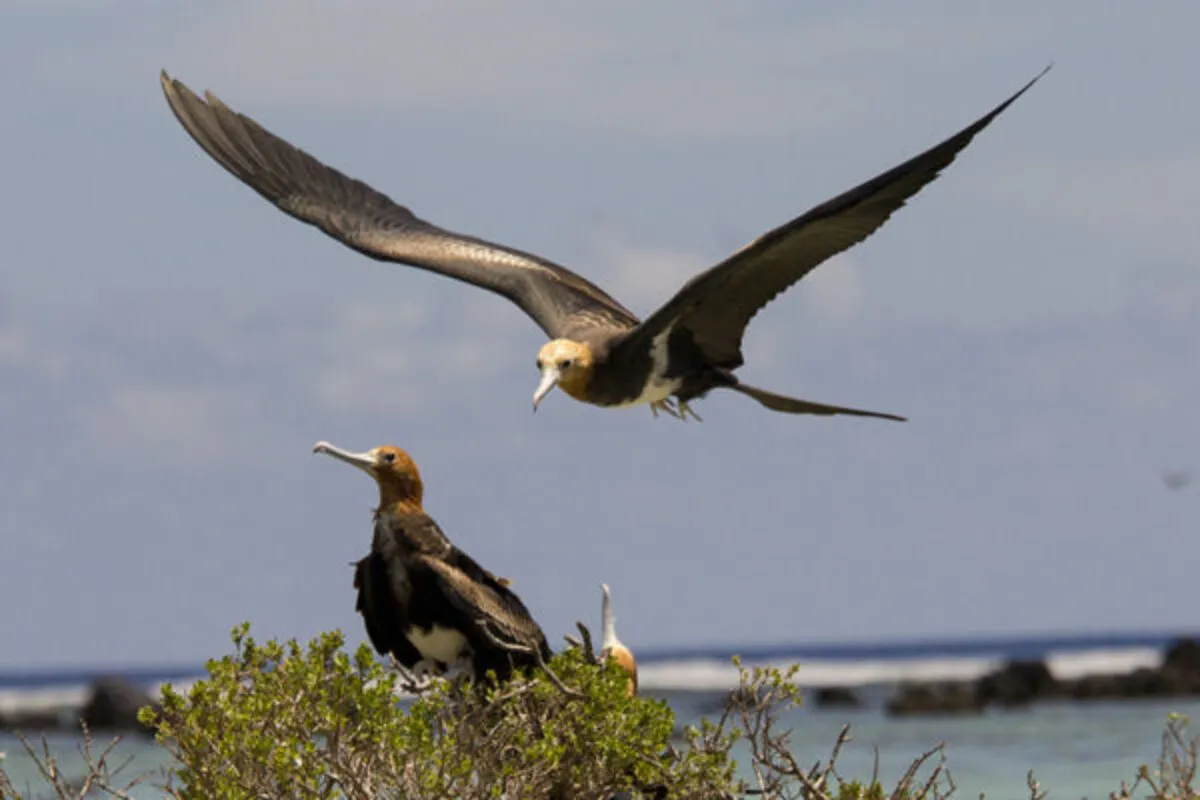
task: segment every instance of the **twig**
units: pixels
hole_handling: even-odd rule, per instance
[[[824,776],[826,785],[830,774],[838,777],[836,770],[836,763],[845,744],[852,740],[850,724],[844,724],[840,731],[829,759]]]
[[[944,742],[940,742],[913,761],[905,772],[897,786],[895,796],[903,796],[907,793],[921,768],[936,754],[944,753]],[[935,769],[935,775],[939,771]]]
[[[539,648],[502,641],[496,637],[488,624],[480,624],[480,629],[491,643],[508,651],[528,654],[532,654],[535,658],[539,667],[556,687],[567,696],[581,699],[584,695],[580,692],[566,686],[562,681],[547,664]]]
[[[932,771],[928,779],[923,786],[918,796],[924,798],[929,797],[930,793],[937,784],[944,770],[944,763],[939,763]],[[944,761],[944,752],[942,756]]]
[[[578,699],[584,697],[583,693],[566,686],[565,684],[546,663],[539,649],[534,648],[533,651],[538,663],[539,667],[556,687],[567,696]]]
[[[589,662],[598,663],[597,655],[594,648],[592,636],[590,631],[584,623],[577,621],[576,625],[581,635],[583,646],[583,655]]]

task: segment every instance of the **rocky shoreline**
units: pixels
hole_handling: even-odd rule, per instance
[[[1085,701],[1200,696],[1200,639],[1181,639],[1171,643],[1165,650],[1161,665],[1156,668],[1140,668],[1126,673],[1087,675],[1072,679],[1057,679],[1044,660],[1013,660],[977,680],[900,685],[885,707],[890,716],[982,713],[988,707],[1011,709],[1023,707],[1043,700],[1064,700]]]
[[[1041,701],[1083,701],[1200,696],[1200,639],[1179,639],[1166,646],[1160,666],[1153,668],[1141,668],[1118,674],[1096,674],[1068,679],[1056,678],[1044,660],[1013,660],[976,680],[900,683],[883,708],[890,717],[977,714],[991,708],[1016,709]],[[137,720],[138,708],[157,703],[152,695],[137,685],[117,676],[98,678],[89,689],[83,705],[77,709],[48,708],[0,711],[0,732],[74,731],[82,719],[94,731],[153,734]],[[813,708],[833,710],[860,707],[864,704],[855,689],[848,687],[827,687],[815,690],[808,698]]]

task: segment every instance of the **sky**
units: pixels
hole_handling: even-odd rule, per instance
[[[1200,118],[1196,6],[1013,2],[985,7],[946,2],[816,4],[685,2],[603,4],[277,0],[183,5],[149,0],[5,0],[0,14],[0,609],[0,668],[195,662],[228,651],[228,629],[249,619],[257,636],[307,638],[336,626],[361,641],[349,565],[369,548],[375,490],[367,476],[310,450],[322,438],[349,449],[402,445],[423,469],[427,509],[460,547],[513,584],[555,643],[580,620],[597,625],[601,581],[611,585],[621,638],[633,648],[1195,627],[1200,482],[1169,489],[1162,474],[1200,468]],[[943,139],[990,109],[1052,61],[1055,67],[872,239],[820,267],[756,317],[745,340],[745,381],[809,399],[907,415],[910,422],[776,415],[729,391],[696,403],[704,423],[654,419],[648,409],[598,410],[556,393],[531,414],[541,330],[504,299],[413,268],[371,261],[282,214],[213,163],[178,126],[159,92],[159,69],[255,118],[274,132],[443,226],[541,254],[590,278],[645,317],[690,277],[766,231]]]

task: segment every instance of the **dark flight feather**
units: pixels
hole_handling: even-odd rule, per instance
[[[714,366],[732,370],[743,363],[741,348],[744,332],[752,317],[768,303],[823,262],[869,237],[912,197],[937,178],[973,138],[1044,75],[1048,68],[979,120],[934,147],[840,195],[817,206],[789,222],[765,234],[714,267],[692,278],[676,295],[630,334],[617,348],[639,351],[649,347],[654,337],[674,325],[689,330],[697,347]]]
[[[577,326],[572,316],[582,311],[622,330],[637,324],[637,317],[602,290],[575,273],[532,254],[442,229],[415,216],[411,211],[361,181],[350,178],[276,136],[250,118],[229,108],[210,92],[202,100],[178,80],[171,79],[164,71],[160,77],[164,94],[176,118],[198,145],[225,169],[289,215],[313,226],[368,257],[420,267],[498,293],[518,305],[552,337],[563,336]]]

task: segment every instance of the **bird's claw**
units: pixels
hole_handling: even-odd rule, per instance
[[[687,401],[681,400],[677,403],[681,420],[686,420],[689,415],[698,422],[703,422],[702,418],[693,410]]]
[[[400,675],[400,688],[404,691],[415,694],[420,694],[429,688],[437,678],[442,677],[436,663],[426,659],[421,660],[411,667],[406,667],[393,655],[389,655],[390,668]]]
[[[671,406],[669,400],[664,400],[660,401],[654,401],[649,404],[650,409],[654,418],[658,418],[660,410],[673,416],[676,416],[676,414]]]
[[[660,411],[682,421],[686,421],[689,416],[701,423],[702,419],[690,406],[688,402],[680,399],[670,397],[662,400],[649,403],[653,415],[657,418]]]
[[[410,671],[416,681],[421,684],[426,684],[430,683],[437,678],[442,677],[443,671],[436,662],[430,659],[422,659],[415,664]]]

